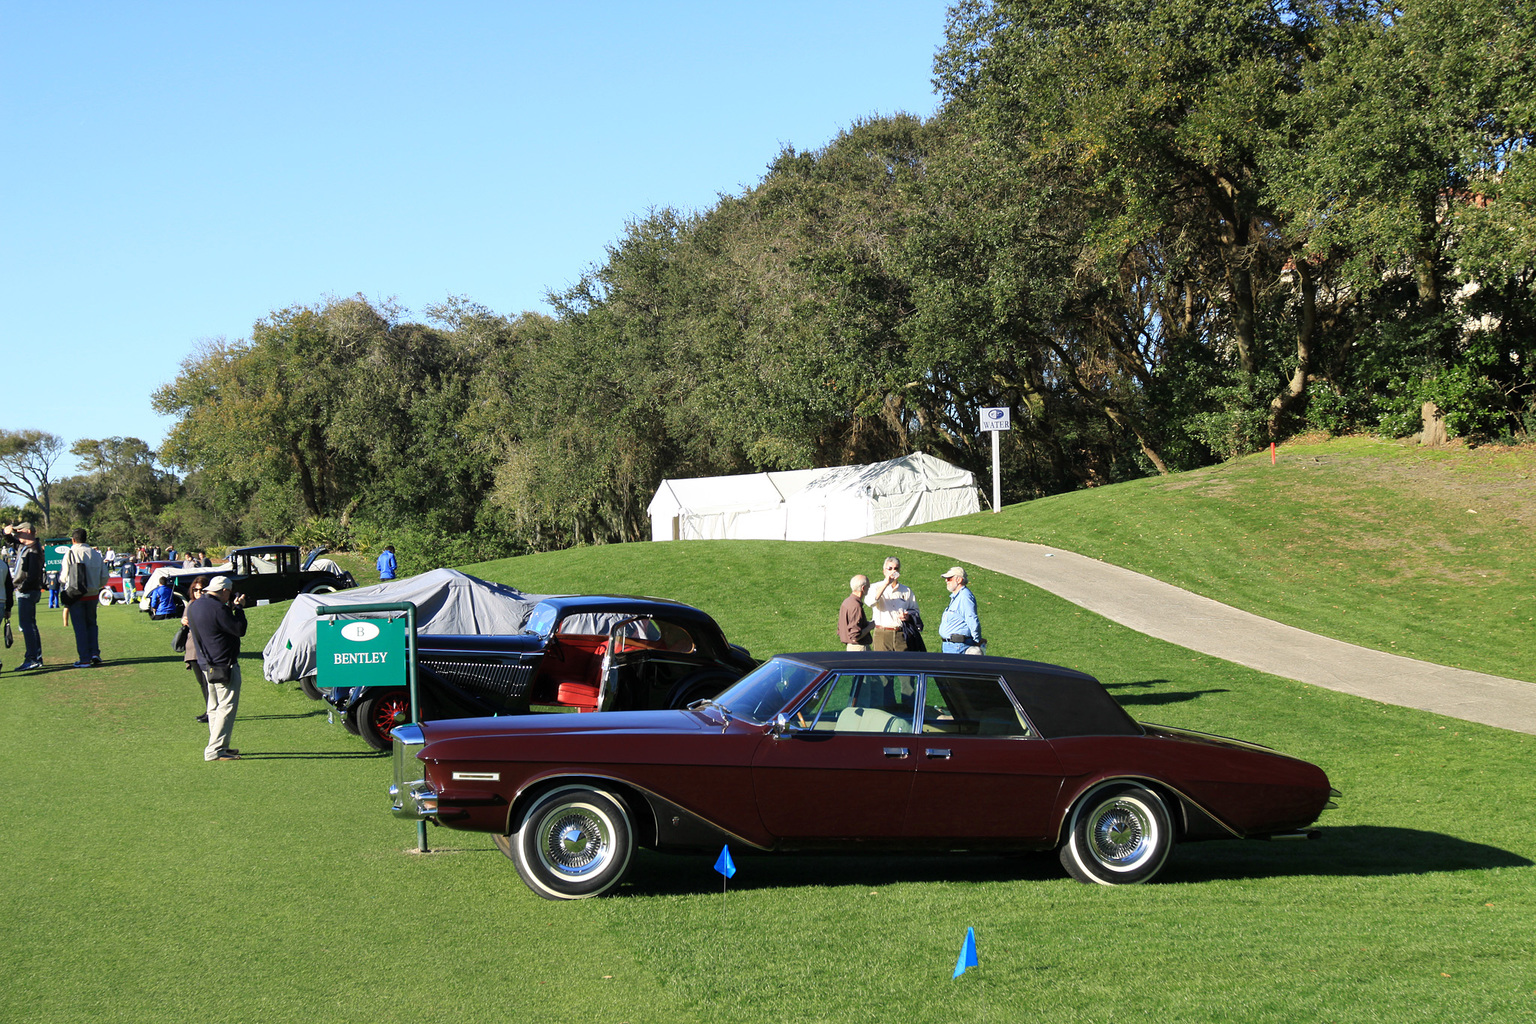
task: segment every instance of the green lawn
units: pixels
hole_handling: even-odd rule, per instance
[[[1070,493],[912,529],[981,534],[1061,547],[1138,571],[1245,610],[1335,638],[1438,663],[1536,681],[1536,445],[1515,449],[1421,449],[1408,442],[1361,437],[1281,445],[1275,466],[1268,452],[1201,470]]]
[[[3,858],[0,1020],[11,1021],[969,1021],[1511,1021],[1536,1017],[1536,837],[1530,827],[1536,738],[1386,706],[1255,673],[1129,632],[1013,579],[978,572],[974,581],[995,653],[1060,662],[1097,674],[1137,717],[1255,739],[1320,763],[1345,795],[1318,843],[1212,843],[1179,848],[1158,883],[1119,890],[1072,883],[1052,858],[771,858],[736,851],[740,871],[724,894],[712,858],[643,855],[617,897],[560,905],[533,897],[485,836],[430,829],[433,855],[414,855],[414,829],[386,812],[387,766],[294,689],[263,683],[253,654],[235,738],[245,760],[205,765],[195,686],[169,648],[173,627],[118,608],[102,611],[105,668],[0,675],[1,767],[11,795]],[[828,647],[845,578],[878,565],[877,547],[737,542],[608,547],[508,560],[469,569],[538,593],[579,590],[652,593],[702,604],[755,653]],[[937,576],[950,560],[911,554],[905,568],[931,618],[943,595]],[[956,981],[949,976],[968,925],[976,929],[982,966]],[[44,653],[52,666],[73,660],[65,632],[49,618]],[[285,605],[253,611],[251,650],[273,629]]]

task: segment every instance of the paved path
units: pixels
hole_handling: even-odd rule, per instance
[[[860,542],[941,554],[958,562],[1016,577],[1123,625],[1175,644],[1275,675],[1378,701],[1536,735],[1536,684],[1431,664],[1334,640],[1247,613],[1131,571],[1064,550],[1001,539],[955,534],[910,533],[864,538]]]

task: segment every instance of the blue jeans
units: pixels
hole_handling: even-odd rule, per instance
[[[24,661],[35,661],[41,659],[41,649],[40,636],[36,621],[36,610],[40,597],[40,591],[30,593],[17,592],[16,603],[18,623],[23,635],[25,648]]]
[[[97,619],[98,601],[93,597],[82,599],[69,608],[71,624],[74,630],[79,662],[89,662],[93,657],[100,658]]]
[[[942,643],[942,653],[959,654],[973,654],[980,655],[985,653],[985,647],[952,642],[945,639]]]

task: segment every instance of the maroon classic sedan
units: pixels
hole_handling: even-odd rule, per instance
[[[549,899],[574,899],[606,893],[623,880],[636,845],[663,850],[704,850],[730,843],[770,850],[1058,850],[1065,869],[1080,881],[1114,885],[1147,881],[1159,872],[1176,842],[1221,838],[1300,838],[1337,794],[1318,767],[1255,744],[1135,722],[1091,676],[1060,667],[1004,658],[908,653],[814,653],[777,656],[714,698],[676,710],[464,719],[395,727],[392,803],[396,815],[492,834],[534,893]]]

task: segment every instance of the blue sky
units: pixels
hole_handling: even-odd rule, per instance
[[[781,147],[818,148],[859,117],[899,112],[932,115],[931,61],[944,33],[942,0],[740,3],[309,3],[305,4],[75,3],[13,0],[0,9],[0,304],[0,350],[7,364],[0,428],[48,430],[66,439],[136,436],[157,447],[172,421],[154,415],[149,398],[203,339],[247,337],[252,323],[274,309],[358,293],[375,300],[391,298],[413,312],[459,294],[505,314],[545,309],[544,294],[574,282],[634,218],[663,206],[697,210],[755,183]]]

